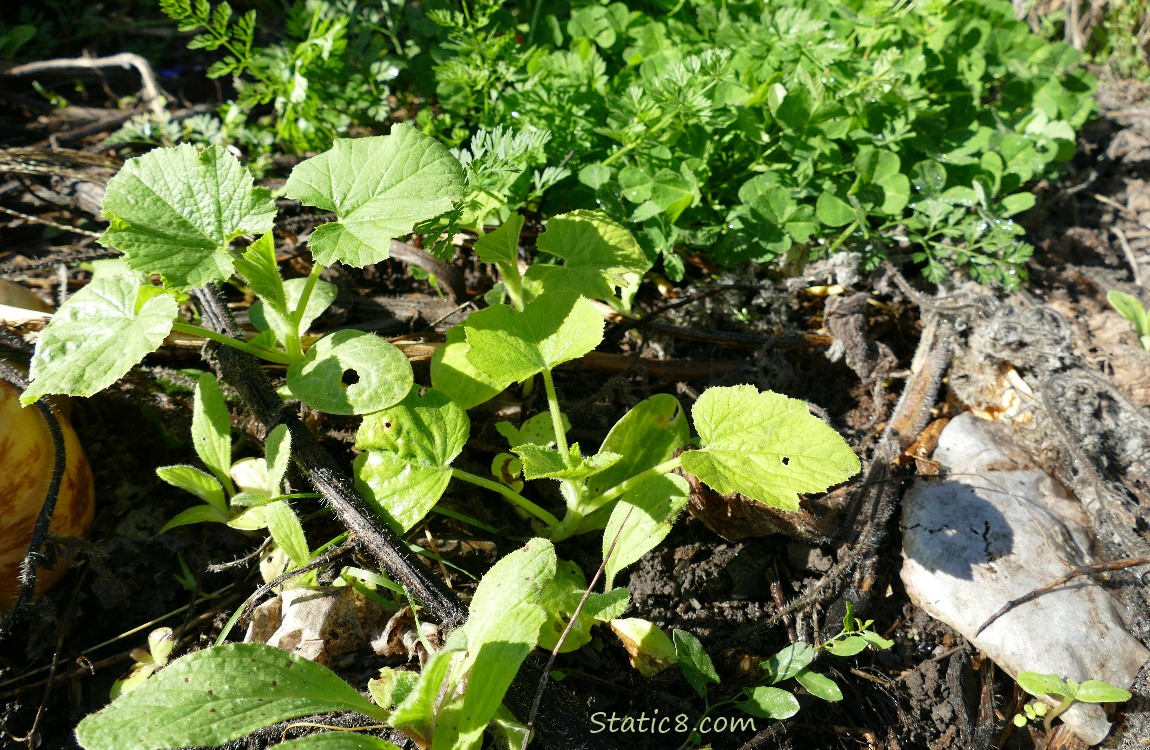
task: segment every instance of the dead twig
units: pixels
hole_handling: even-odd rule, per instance
[[[1150,557],[1139,557],[1120,560],[1096,563],[1079,567],[1050,583],[1008,602],[983,623],[975,633],[975,638],[996,621],[1016,607],[1034,600],[1043,595],[1081,576],[1104,572],[1110,572],[1143,565],[1150,565]]]
[[[139,73],[142,85],[141,98],[155,116],[162,116],[164,109],[164,103],[155,73],[146,59],[134,53],[119,53],[111,56],[96,58],[87,57],[73,58],[66,58],[29,63],[11,68],[4,73],[9,76],[22,76],[46,73],[66,73],[114,68],[133,68]]]

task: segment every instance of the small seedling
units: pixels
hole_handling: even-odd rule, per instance
[[[1150,352],[1150,313],[1131,295],[1115,290],[1110,290],[1107,294],[1107,299],[1112,306],[1116,310],[1133,325],[1136,334],[1143,349]]]
[[[1029,721],[1043,720],[1044,728],[1049,732],[1052,721],[1077,702],[1092,703],[1120,703],[1130,700],[1132,694],[1128,691],[1099,680],[1088,680],[1080,684],[1071,679],[1064,680],[1057,675],[1023,672],[1017,676],[1017,684],[1028,693],[1040,699],[1050,696],[1056,696],[1060,701],[1048,711],[1044,703],[1034,702],[1024,707],[1024,714],[1016,714],[1013,719],[1015,725],[1021,727]]]

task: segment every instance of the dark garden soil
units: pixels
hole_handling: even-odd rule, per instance
[[[968,406],[1001,411],[1000,375],[1011,365],[1036,393],[1051,393],[1055,406],[1040,398],[1002,420],[1032,425],[1023,442],[1072,489],[1085,478],[1117,488],[1132,518],[1147,518],[1150,462],[1106,436],[1142,436],[1150,399],[1150,362],[1129,325],[1105,302],[1108,289],[1121,289],[1150,304],[1144,285],[1150,277],[1150,89],[1128,81],[1106,81],[1099,94],[1100,115],[1081,135],[1079,152],[1059,182],[1038,184],[1039,205],[1022,219],[1037,250],[1023,292],[1008,294],[960,283],[942,291],[905,280],[893,266],[862,274],[855,258],[842,255],[787,279],[768,267],[711,274],[703,260],[690,266],[691,281],[662,296],[656,284],[644,286],[633,321],[611,323],[603,352],[561,370],[556,380],[579,443],[594,446],[627,408],[653,393],[672,392],[687,403],[707,386],[749,383],[803,399],[845,436],[863,459],[864,473],[825,498],[808,498],[801,514],[771,516],[738,497],[723,498],[696,486],[689,516],[629,573],[630,615],[696,634],[714,657],[723,681],[711,697],[720,701],[755,681],[758,662],[792,641],[832,634],[847,601],[896,644],[890,651],[820,661],[820,669],[838,680],[846,699],[833,705],[802,695],[803,709],[790,721],[729,728],[735,713],[720,713],[705,741],[718,750],[741,748],[1082,748],[1067,732],[1015,728],[1009,720],[1025,698],[1014,682],[956,633],[910,603],[900,580],[899,492],[916,473],[933,471],[925,441],[907,449],[888,432],[894,419],[905,442]],[[209,523],[156,534],[190,499],[157,480],[154,467],[195,461],[188,440],[191,401],[183,368],[204,367],[198,347],[172,345],[105,394],[70,404],[96,478],[98,509],[91,539],[76,551],[81,562],[63,583],[33,606],[0,649],[0,742],[19,747],[34,727],[41,748],[73,748],[72,730],[81,717],[101,707],[153,626],[175,627],[182,652],[211,644],[230,615],[258,585],[259,538]],[[30,167],[30,152],[0,151],[0,207],[36,218],[1,217],[0,274],[55,304],[62,284],[75,291],[88,276],[76,266],[57,266],[100,250],[91,237],[47,226],[38,219],[100,231],[81,198],[111,172],[97,165],[49,162]],[[427,380],[426,352],[467,309],[458,306],[493,282],[464,244],[442,295],[412,277],[401,262],[327,273],[341,294],[317,331],[351,325],[410,342],[418,379]],[[674,748],[686,737],[650,731],[640,717],[697,717],[702,706],[677,669],[641,678],[614,635],[599,631],[591,645],[556,661],[565,685],[608,730],[601,735],[619,748]],[[434,514],[408,537],[463,571],[434,566],[464,598],[488,565],[523,542],[526,526],[506,505],[481,492],[453,487],[445,507],[477,518],[498,534]],[[114,110],[48,112],[13,83],[0,131],[10,148],[63,146],[96,153]],[[472,413],[474,441],[458,465],[482,474],[501,447],[494,421],[524,418],[547,408],[544,396],[513,391]],[[361,690],[379,667],[409,663],[407,654],[377,655],[359,634],[330,664]],[[285,269],[307,275],[300,239],[317,218],[285,204],[276,244]],[[308,427],[345,467],[350,466],[353,422],[304,414]],[[901,400],[916,350],[949,369],[937,396],[927,386]],[[1145,705],[1134,700],[1105,747],[1132,748],[1145,743]],[[340,533],[336,521],[314,500],[300,503],[313,545]],[[560,544],[559,554],[593,571],[599,558],[599,537],[592,535]],[[1107,558],[1146,556],[1146,522],[1103,551]],[[234,425],[247,455],[259,455],[259,429],[235,404]],[[941,320],[955,328],[950,339],[925,340],[922,331]],[[1137,580],[1116,579],[1117,594],[1137,601]],[[234,747],[261,747],[283,735],[276,729]],[[242,322],[247,305],[238,291],[226,290]],[[380,611],[362,629],[382,628],[391,614]],[[1049,390],[1069,373],[1077,387],[1056,393]]]

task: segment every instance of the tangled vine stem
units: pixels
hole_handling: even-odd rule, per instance
[[[66,469],[66,446],[62,429],[57,417],[46,400],[41,398],[34,404],[46,421],[53,445],[54,459],[52,474],[48,489],[35,524],[27,553],[21,565],[20,586],[12,611],[0,624],[0,641],[6,638],[26,610],[34,595],[38,570],[45,565],[46,557],[41,551],[47,542],[51,524]],[[0,378],[22,391],[27,388],[28,382],[4,360],[0,360]]]
[[[346,527],[387,573],[401,584],[451,631],[466,622],[467,612],[462,601],[424,566],[401,538],[391,530],[355,489],[353,481],[286,407],[257,361],[247,353],[209,342],[206,346],[215,353],[222,379],[235,388],[250,411],[267,431],[283,423],[290,429],[293,459]],[[538,739],[555,750],[611,750],[610,744],[599,736],[591,734],[585,711],[562,686],[554,685],[548,693],[535,721]],[[531,656],[524,662],[505,699],[512,712],[522,720],[530,715],[536,684],[547,675],[541,659]],[[236,338],[243,338],[214,287],[210,286],[193,292],[201,310],[202,322],[206,328]]]

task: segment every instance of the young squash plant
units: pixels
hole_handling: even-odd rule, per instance
[[[373,705],[327,670],[265,646],[230,644],[184,656],[79,725],[78,738],[88,750],[221,744],[272,723],[332,710],[352,710],[383,721],[436,748],[475,748],[492,720],[513,728],[501,703],[522,662],[534,647],[571,649],[589,642],[591,626],[622,616],[629,593],[616,585],[618,574],[665,538],[688,499],[687,472],[721,493],[738,492],[768,505],[795,510],[800,493],[823,491],[857,473],[860,463],[845,441],[797,400],[744,385],[704,390],[690,412],[698,438],[692,441],[683,406],[669,394],[648,398],[622,417],[596,451],[570,442],[552,370],[595,349],[603,337],[603,318],[594,300],[617,305],[650,264],[628,230],[600,213],[577,211],[550,219],[536,246],[555,261],[520,268],[518,246],[523,219],[517,215],[476,242],[478,257],[500,269],[502,299],[455,325],[433,360],[430,387],[416,385],[409,361],[396,346],[369,333],[344,330],[307,345],[303,333],[333,298],[319,277],[323,267],[337,262],[361,267],[387,258],[391,240],[454,210],[466,187],[462,165],[443,145],[411,128],[397,124],[388,136],[336,141],[332,149],[296,165],[285,186],[287,196],[337,215],[310,235],[313,269],[306,279],[283,281],[273,251],[274,202],[236,159],[220,147],[159,149],[129,162],[108,184],[105,212],[112,222],[100,242],[123,251],[130,273],[98,276],[63,306],[37,343],[25,404],[51,392],[88,396],[115,382],[174,331],[203,336],[286,368],[286,393],[322,413],[361,416],[354,468],[358,487],[384,524],[405,533],[428,513],[455,479],[496,492],[527,516],[535,537],[484,575],[469,606],[469,616],[418,676],[396,671],[384,676]],[[285,430],[270,431],[264,480],[234,485],[225,409],[210,375],[196,389],[204,418],[192,426],[196,450],[212,474],[189,467],[169,467],[160,475],[205,501],[168,524],[259,516],[298,565],[308,554],[305,538],[279,487],[292,445]],[[513,455],[490,480],[450,466],[470,437],[467,411],[511,385],[539,377],[549,404],[546,418],[501,428]],[[186,322],[178,314],[179,293],[229,279],[237,273],[260,301],[252,316],[262,332],[245,342]],[[583,570],[556,557],[554,541],[602,530],[605,591],[589,594]],[[557,482],[564,506],[558,515],[516,489],[520,481]],[[388,747],[368,738],[289,742],[289,746]],[[241,250],[232,242],[250,234],[257,238]]]

